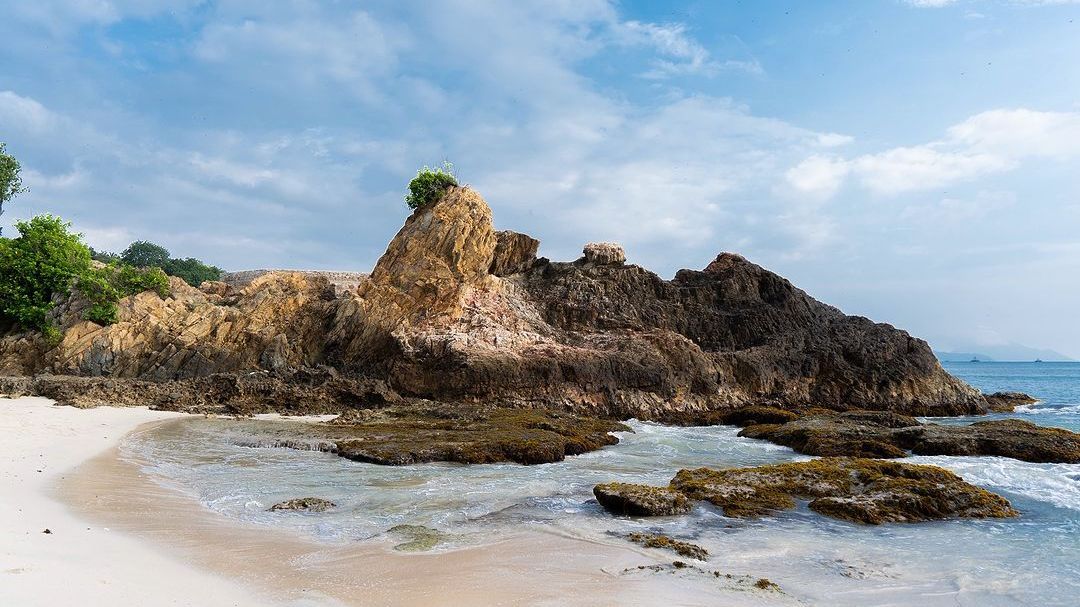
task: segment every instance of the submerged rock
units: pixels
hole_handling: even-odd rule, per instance
[[[1032,462],[1080,463],[1080,434],[1063,429],[1040,426],[1023,420],[1005,420],[983,421],[965,425],[923,424],[914,418],[889,412],[853,411],[841,413],[819,413],[805,416],[783,424],[752,424],[740,432],[740,436],[769,440],[808,455],[892,458],[906,457],[908,451],[918,455],[956,455],[1001,456]]]
[[[407,540],[394,546],[394,550],[409,552],[419,552],[428,551],[449,540],[452,536],[435,529],[420,525],[402,524],[390,528],[387,533]]]
[[[277,503],[269,508],[270,511],[291,511],[314,512],[324,512],[336,507],[336,504],[329,500],[313,497],[306,497],[293,499]]]
[[[721,508],[728,517],[752,517],[795,507],[795,498],[810,500],[809,507],[818,513],[840,519],[869,524],[922,521],[953,518],[1004,518],[1018,515],[1006,499],[970,484],[951,472],[937,467],[859,458],[827,458],[812,461],[763,466],[753,468],[680,470],[671,483],[671,487],[693,498],[706,500]]]
[[[630,534],[626,537],[632,542],[637,543],[647,548],[652,548],[670,550],[684,557],[704,561],[708,559],[708,551],[704,548],[698,545],[674,539],[666,535],[635,532]]]
[[[691,504],[685,495],[667,488],[625,483],[614,482],[596,485],[593,490],[594,495],[599,503],[607,510],[615,514],[634,516],[663,516],[688,513],[691,509]]]

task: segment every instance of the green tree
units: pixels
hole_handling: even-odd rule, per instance
[[[90,269],[90,253],[80,234],[71,232],[69,223],[50,215],[40,215],[30,220],[15,223],[20,236],[14,239],[0,239],[0,318],[25,328],[45,331],[52,328],[47,318],[54,305],[54,295],[68,293],[75,278],[87,274]]]
[[[436,201],[446,189],[459,185],[453,170],[453,165],[449,162],[444,162],[443,167],[431,168],[426,166],[419,170],[416,176],[410,182],[408,186],[409,192],[405,197],[406,204],[413,210]]]
[[[20,163],[12,156],[6,153],[6,147],[4,143],[0,142],[0,217],[4,212],[4,204],[8,202],[18,194],[27,191],[22,186],[22,182],[20,174],[21,168]],[[0,234],[2,234],[2,228],[0,228]]]
[[[167,274],[181,278],[191,286],[198,286],[205,281],[213,281],[220,280],[222,274],[222,270],[215,266],[208,265],[197,259],[191,257],[184,259],[172,259],[168,261],[164,269]]]
[[[154,267],[165,268],[170,259],[170,255],[168,250],[161,246],[147,241],[136,241],[131,244],[121,253],[120,258],[122,262],[137,267]]]
[[[94,261],[96,261],[107,264],[120,261],[120,257],[118,254],[104,250],[100,251],[90,247],[91,257]]]

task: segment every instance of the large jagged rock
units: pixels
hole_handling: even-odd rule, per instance
[[[331,338],[337,348],[339,360],[347,365],[356,367],[380,362],[407,346],[406,341],[425,329],[448,326],[461,318],[467,297],[471,291],[489,284],[489,273],[496,246],[491,210],[479,194],[468,188],[454,187],[445,191],[435,203],[417,208],[390,243],[366,282],[361,284],[354,299],[339,308]]]

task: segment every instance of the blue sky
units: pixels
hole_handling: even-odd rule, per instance
[[[62,214],[98,248],[117,250],[142,237],[231,269],[267,267],[369,270],[404,219],[403,188],[417,167],[448,158],[493,207],[498,227],[531,233],[542,240],[542,255],[573,260],[587,240],[623,242],[631,260],[669,277],[681,267],[701,268],[720,251],[738,251],[843,310],[901,326],[947,350],[1016,342],[1080,355],[1080,184],[1080,3],[1061,0],[894,0],[838,2],[616,2],[604,0],[285,2],[170,0],[41,0],[7,3],[0,35],[0,138],[22,161],[29,192],[9,208],[2,225],[42,212]]]

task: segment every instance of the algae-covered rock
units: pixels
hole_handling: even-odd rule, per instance
[[[1038,400],[1027,394],[1020,392],[1000,392],[984,395],[988,409],[992,411],[1010,412],[1014,410],[1017,406],[1035,404]]]
[[[549,463],[618,443],[618,438],[610,433],[629,429],[619,422],[542,409],[508,409],[482,405],[440,403],[414,400],[408,404],[352,413],[326,424],[291,424],[272,427],[256,424],[235,423],[233,429],[245,444],[264,444],[269,446],[326,445],[320,448],[351,460],[382,465],[404,465],[440,461],[469,464],[507,462],[526,464]]]
[[[290,511],[313,512],[324,512],[336,507],[335,503],[329,500],[313,497],[306,497],[293,499],[277,503],[270,507],[269,511]]]
[[[626,537],[631,541],[637,543],[647,548],[652,548],[668,550],[672,551],[684,557],[703,561],[708,559],[708,551],[704,548],[695,544],[674,539],[666,535],[636,532],[632,532]]]
[[[747,468],[680,470],[670,485],[692,498],[706,500],[722,508],[726,515],[736,517],[757,516],[794,507],[796,498],[810,500],[809,507],[818,513],[840,519],[863,523],[911,522],[955,518],[1005,518],[1018,514],[1004,498],[967,483],[957,475],[938,467],[859,458],[826,458],[818,460]]]
[[[1039,426],[1023,420],[998,420],[977,422],[967,425],[924,424],[912,417],[884,411],[850,411],[841,413],[826,412],[809,415],[781,424],[757,424],[746,427],[739,436],[769,440],[808,455],[889,458],[905,457],[908,451],[920,455],[975,455],[1008,457],[1033,462],[1080,463],[1080,434],[1062,429]]]
[[[667,488],[625,483],[614,482],[596,485],[593,490],[594,495],[599,503],[607,510],[615,514],[635,516],[662,516],[688,513],[691,509],[691,504],[685,495]]]
[[[452,536],[435,529],[420,525],[402,524],[391,528],[386,532],[401,539],[406,540],[394,546],[394,550],[409,552],[419,552],[428,551],[449,540]]]

